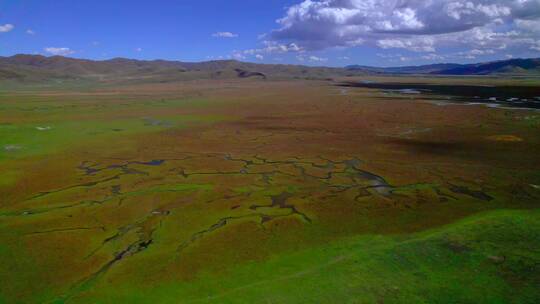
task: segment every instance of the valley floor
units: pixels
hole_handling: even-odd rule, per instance
[[[426,98],[410,94],[386,94],[377,89],[344,87],[333,81],[293,81],[221,80],[89,88],[3,92],[0,99],[0,303],[536,303],[540,301],[540,213],[540,111],[490,107],[479,105],[449,104],[443,95]],[[485,79],[452,80],[482,84]]]

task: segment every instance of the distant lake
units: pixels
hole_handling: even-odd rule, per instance
[[[504,107],[519,108],[540,109],[540,87],[532,86],[490,86],[456,85],[423,84],[405,83],[380,83],[363,81],[361,82],[349,82],[338,84],[342,87],[354,87],[361,88],[378,89],[384,92],[389,93],[408,95],[422,95],[431,99],[438,99],[445,102],[462,103],[468,104],[473,103]]]

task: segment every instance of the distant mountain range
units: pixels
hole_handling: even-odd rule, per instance
[[[347,70],[354,71],[366,71],[374,73],[391,74],[422,74],[445,75],[493,75],[497,74],[512,75],[540,75],[540,58],[534,59],[514,59],[491,62],[472,64],[456,64],[450,63],[415,66],[394,67],[384,68],[354,65],[346,67]]]
[[[368,75],[369,74],[419,74],[442,75],[491,75],[495,74],[514,75],[540,75],[540,59],[516,59],[485,63],[463,65],[459,64],[439,64],[419,66],[381,68],[354,65],[343,68],[321,67],[312,67],[297,65],[273,64],[260,64],[243,62],[232,60],[209,61],[193,63],[176,61],[156,60],[150,61],[119,58],[101,61],[80,59],[58,56],[48,57],[37,55],[17,55],[9,57],[0,57],[0,81],[4,81],[20,83],[62,83],[72,81],[102,82],[107,83],[168,82],[185,80],[204,79],[254,78],[267,79],[325,79],[335,77]]]
[[[10,57],[0,57],[0,80],[5,80],[30,83],[49,81],[63,82],[77,80],[104,82],[168,82],[182,80],[205,79],[254,78],[264,79],[269,78],[277,79],[284,78],[323,79],[329,77],[353,75],[359,75],[365,73],[364,71],[351,71],[341,68],[319,67],[311,67],[296,65],[247,63],[233,60],[210,61],[193,63],[176,61],[157,60],[149,61],[120,58],[98,61],[57,56],[48,57],[37,55],[17,55]]]

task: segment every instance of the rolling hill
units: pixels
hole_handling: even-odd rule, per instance
[[[381,74],[421,74],[444,75],[496,75],[500,74],[509,75],[536,75],[540,74],[540,58],[534,59],[513,59],[483,63],[469,64],[464,64],[446,63],[416,66],[388,67],[384,68],[355,65],[347,66],[346,69],[353,71],[366,71]]]
[[[37,55],[16,55],[11,57],[0,57],[0,79],[29,83],[57,81],[83,80],[101,82],[135,82],[139,81],[150,82],[165,82],[182,80],[201,79],[254,78],[271,79],[292,78],[313,79],[322,79],[337,76],[360,75],[366,71],[351,71],[341,68],[319,67],[311,67],[295,65],[256,64],[231,60],[227,60],[200,62],[193,63],[176,61],[156,60],[150,61],[119,58],[101,61],[71,58],[59,56],[48,57]]]
[[[334,77],[355,76],[370,74],[389,74],[468,75],[540,75],[540,59],[519,59],[464,65],[448,63],[427,65],[383,68],[354,65],[343,68],[327,67],[311,67],[299,65],[271,64],[260,64],[244,62],[233,60],[224,60],[200,62],[188,62],[161,60],[154,60],[150,61],[121,58],[100,61],[57,56],[47,57],[39,55],[25,55],[21,54],[8,57],[0,57],[0,81],[4,82],[21,84],[82,82],[101,83],[139,83],[168,82],[201,79],[223,79],[246,78],[269,79],[330,79]]]
[[[515,59],[485,63],[464,65],[438,71],[434,74],[449,75],[478,75],[501,74],[540,74],[540,58],[535,59]]]

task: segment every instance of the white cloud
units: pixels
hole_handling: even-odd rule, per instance
[[[267,38],[283,44],[295,43],[300,49],[309,50],[356,46],[362,44],[370,44],[386,49],[396,48],[419,52],[434,53],[439,48],[448,46],[475,49],[489,48],[494,49],[518,48],[523,49],[536,48],[536,41],[540,41],[540,0],[306,0],[289,8],[284,17],[278,20],[279,28],[269,34]]]
[[[400,58],[399,56],[399,60],[402,62],[405,62],[413,60],[411,59],[413,58],[402,56]]]
[[[494,50],[489,50],[491,49],[485,50],[474,49],[468,52],[470,53],[470,54],[478,56],[492,54],[496,53],[495,52]]]
[[[254,56],[258,59],[257,55],[264,56],[265,54],[269,55],[270,54],[298,53],[304,52],[305,51],[295,43],[285,44],[278,43],[274,41],[262,41],[263,46],[261,48],[249,49],[241,51],[233,51],[231,56],[236,59],[245,59],[246,56]]]
[[[34,35],[37,33],[35,31],[31,29],[27,29],[26,32],[26,34],[30,35]]]
[[[532,32],[540,32],[540,20],[516,20],[515,24],[519,29]]]
[[[14,25],[10,24],[6,24],[4,25],[0,25],[0,33],[3,33],[12,31],[15,27]]]
[[[481,56],[486,56],[496,54],[496,51],[491,49],[474,49],[466,51],[454,52],[442,54],[436,53],[420,54],[416,56],[405,56],[399,53],[395,54],[377,54],[377,56],[381,58],[390,63],[410,61],[423,62],[427,61],[430,62],[453,62],[457,60],[461,60],[465,59],[472,60],[476,59]],[[515,56],[508,54],[503,53],[499,55],[502,58],[514,58]]]
[[[245,54],[254,55],[252,54],[265,53],[280,53],[297,52],[301,52],[304,50],[295,43],[285,44],[281,44],[274,41],[263,41],[263,43],[264,47],[255,49],[249,49],[244,51]]]
[[[309,60],[313,62],[324,62],[328,60],[329,59],[315,56],[309,56]]]
[[[307,61],[319,63],[328,61],[328,59],[326,58],[316,56],[312,55],[311,56],[301,55],[296,56],[297,60],[302,62]]]
[[[228,32],[217,32],[211,35],[214,37],[219,38],[235,38],[239,36],[239,35],[234,33]]]
[[[376,44],[380,47],[384,49],[395,48],[400,48],[418,52],[435,52],[434,44],[434,40],[430,37],[421,37],[414,37],[406,39],[386,39],[378,40]]]
[[[231,58],[235,59],[236,60],[245,60],[246,58],[246,57],[243,52],[239,51],[233,51],[232,56],[231,54]]]
[[[264,58],[264,56],[260,54],[256,54],[255,57],[255,58],[259,60],[263,60]]]
[[[428,53],[430,54],[423,55],[421,58],[421,59],[431,61],[435,61],[446,60],[446,56],[441,55],[434,53]]]
[[[220,55],[218,56],[207,56],[206,59],[211,60],[223,60],[224,58],[225,57]]]
[[[137,52],[141,52],[144,50],[140,47],[139,47],[134,50]]]
[[[51,54],[51,55],[66,56],[75,53],[74,51],[69,48],[63,47],[48,47],[44,49],[45,52]]]

